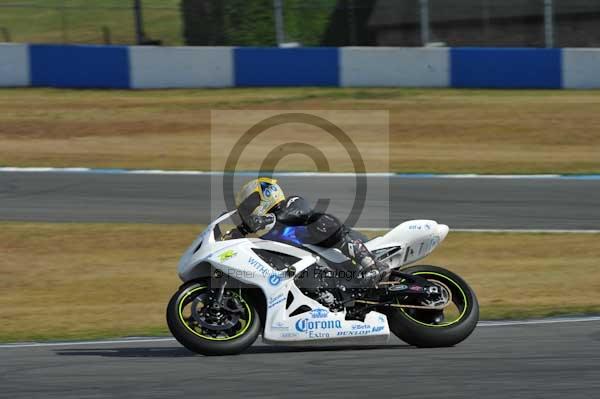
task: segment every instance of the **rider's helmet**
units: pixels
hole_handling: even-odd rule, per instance
[[[236,196],[236,206],[242,215],[252,215],[263,216],[272,211],[275,206],[285,200],[285,196],[281,188],[277,183],[277,180],[265,177],[260,177],[246,183],[240,190]]]

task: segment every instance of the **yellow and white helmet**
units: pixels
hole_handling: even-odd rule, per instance
[[[285,196],[281,188],[277,183],[278,180],[264,177],[260,177],[246,183],[240,190],[236,196],[236,206],[242,213],[263,216],[270,212],[276,205],[285,200]]]

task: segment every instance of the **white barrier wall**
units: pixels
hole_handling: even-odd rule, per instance
[[[411,87],[450,87],[450,54],[448,48],[405,48],[383,47],[348,47],[340,49],[340,62],[341,68],[340,85],[345,87],[368,86]]]
[[[600,88],[600,49],[592,49],[582,48],[580,49],[563,49],[562,54],[563,88],[576,88],[581,89]]]
[[[28,45],[24,44],[0,44],[0,87],[5,87],[30,86],[29,54]]]
[[[233,87],[233,52],[231,47],[170,47],[134,46],[130,48],[129,56],[131,80],[131,87],[140,89],[155,88],[185,88],[208,87]]]

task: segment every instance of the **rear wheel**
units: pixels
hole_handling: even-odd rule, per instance
[[[412,345],[420,347],[444,347],[456,345],[468,337],[473,331],[479,319],[479,308],[477,299],[473,291],[461,277],[441,267],[424,265],[406,268],[401,271],[424,278],[437,285],[444,291],[449,294],[450,302],[443,310],[433,310],[409,308],[387,308],[387,313],[391,331],[400,339]]]
[[[245,296],[242,290],[225,290],[221,302],[218,301],[218,290],[214,290],[209,287],[208,283],[196,282],[185,285],[174,294],[167,307],[167,323],[172,334],[183,346],[192,351],[206,355],[228,355],[240,353],[252,345],[260,333],[261,323],[255,308]]]

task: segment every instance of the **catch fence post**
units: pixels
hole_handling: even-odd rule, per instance
[[[553,0],[544,0],[544,22],[545,44],[545,48],[554,48],[554,31],[553,4]]]
[[[3,41],[6,42],[12,42],[10,32],[6,27],[0,27],[0,32],[2,33]]]
[[[283,0],[273,0],[274,14],[275,25],[276,41],[278,46],[281,46],[285,41],[284,27],[283,4]]]
[[[133,3],[134,11],[135,26],[136,42],[138,45],[142,44],[145,40],[145,34],[143,28],[143,24],[142,7],[141,0],[134,0],[134,5]]]
[[[68,42],[68,38],[66,8],[66,4],[65,0],[61,1],[60,11],[61,29],[62,37],[62,41],[64,45]]]
[[[426,46],[430,41],[430,32],[429,9],[429,0],[419,0],[419,8],[420,24],[421,38],[422,46]]]

